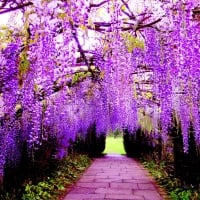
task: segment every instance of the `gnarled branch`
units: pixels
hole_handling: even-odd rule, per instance
[[[11,12],[17,10],[21,9],[28,6],[33,5],[33,3],[31,2],[24,3],[22,4],[18,4],[14,7],[10,7],[6,8],[5,7],[7,4],[7,2],[1,6],[0,14],[3,14]]]
[[[95,7],[99,7],[106,3],[107,3],[111,0],[106,0],[101,2],[97,4],[95,4],[91,3],[90,6],[90,8]]]

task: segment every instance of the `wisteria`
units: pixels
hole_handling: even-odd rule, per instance
[[[199,107],[200,95],[200,47],[200,23],[198,16],[194,16],[194,10],[199,5],[193,1],[171,1],[163,3],[156,1],[158,6],[151,11],[152,5],[147,3],[145,8],[136,10],[134,4],[123,1],[91,1],[87,0],[75,1],[51,1],[34,0],[25,4],[22,11],[24,24],[23,30],[17,35],[13,33],[13,39],[0,49],[0,82],[1,86],[0,93],[1,116],[0,127],[0,175],[3,176],[6,160],[17,162],[20,157],[20,146],[18,136],[21,143],[27,143],[29,154],[34,160],[34,154],[44,142],[51,138],[55,138],[56,148],[55,158],[60,159],[67,155],[70,141],[74,141],[78,134],[86,135],[88,128],[95,123],[97,134],[106,134],[117,129],[122,131],[127,129],[134,134],[135,130],[141,128],[157,137],[160,136],[167,143],[173,116],[175,114],[181,127],[183,139],[184,152],[188,152],[188,133],[191,122],[194,128],[196,145],[200,143],[200,111]],[[94,49],[86,49],[85,45],[92,31],[94,39]],[[150,117],[152,122],[145,127],[142,116]]]

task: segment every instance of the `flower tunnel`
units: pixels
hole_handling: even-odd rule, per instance
[[[145,152],[159,152],[160,157],[169,155],[173,153],[177,165],[181,158],[193,155],[194,159],[200,160],[200,46],[200,22],[199,18],[200,10],[198,2],[186,0],[182,1],[129,1],[119,0],[91,1],[87,0],[73,1],[52,0],[48,1],[36,0],[16,1],[0,1],[0,17],[7,13],[11,14],[9,23],[0,25],[0,129],[0,176],[2,181],[7,168],[16,168],[28,159],[30,162],[34,161],[64,158],[72,148],[82,147],[85,151],[95,146],[99,154],[103,149],[102,145],[106,134],[112,131],[119,130],[124,132],[124,140],[128,154],[138,156]],[[87,139],[92,136],[97,139]],[[83,147],[86,140],[87,146]]]

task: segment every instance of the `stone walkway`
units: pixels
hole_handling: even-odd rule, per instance
[[[101,158],[95,159],[91,166],[87,170],[76,184],[72,187],[70,191],[64,199],[65,200],[120,200],[162,200],[166,199],[161,194],[158,189],[155,183],[149,175],[147,171],[135,160],[125,156],[115,155],[108,155]]]

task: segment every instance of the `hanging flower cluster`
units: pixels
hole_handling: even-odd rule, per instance
[[[200,122],[199,113],[199,90],[197,85],[199,85],[199,22],[192,19],[192,10],[194,7],[194,3],[185,3],[177,2],[170,11],[167,12],[174,25],[173,28],[168,31],[162,32],[157,32],[154,30],[147,30],[146,32],[147,42],[146,63],[151,66],[154,74],[154,91],[153,91],[160,103],[159,116],[160,114],[161,133],[164,140],[167,140],[167,136],[171,125],[171,118],[174,111],[178,117],[178,121],[180,122],[183,137],[184,151],[188,152],[188,132],[191,123],[194,128],[196,141],[199,145],[199,126]]]

